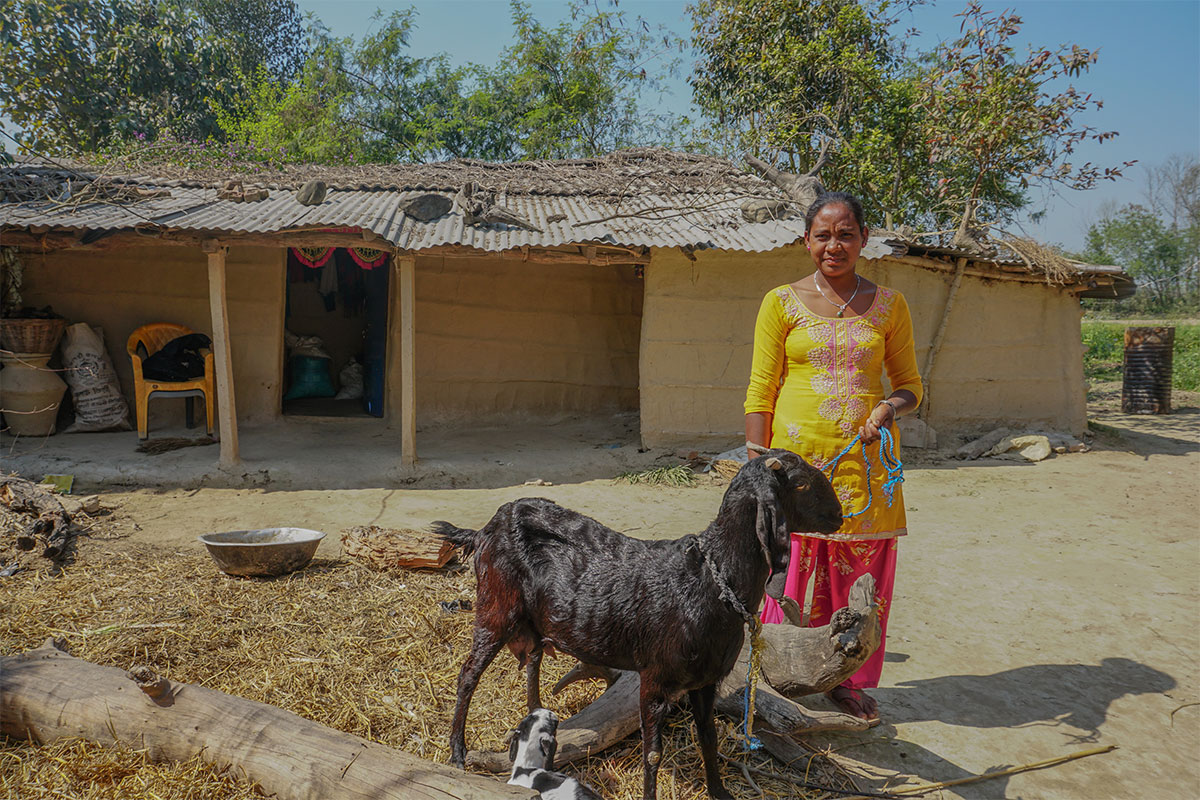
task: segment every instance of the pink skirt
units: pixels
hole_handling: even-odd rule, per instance
[[[876,601],[879,606],[882,637],[880,646],[855,674],[841,685],[857,690],[878,687],[884,658],[887,624],[894,583],[897,543],[896,538],[858,541],[836,541],[809,537],[792,533],[791,556],[785,584],[785,594],[794,599],[807,613],[809,627],[818,627],[828,624],[834,611],[847,605],[849,591],[855,580],[866,573],[874,576],[876,583]],[[767,596],[761,618],[764,623],[781,623],[785,618],[782,609],[776,601]],[[813,583],[811,605],[805,609],[805,596],[810,579]]]

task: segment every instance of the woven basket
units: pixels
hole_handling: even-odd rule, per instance
[[[0,347],[15,353],[53,353],[65,329],[67,323],[66,319],[2,319],[0,323]]]

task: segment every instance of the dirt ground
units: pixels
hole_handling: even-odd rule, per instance
[[[1200,602],[1200,395],[1175,396],[1177,411],[1169,416],[1120,415],[1109,387],[1092,405],[1092,450],[1032,464],[986,459],[962,463],[943,453],[906,452],[905,496],[911,533],[901,544],[883,685],[875,692],[885,723],[865,734],[814,736],[813,743],[833,749],[873,786],[952,780],[997,768],[1030,763],[1110,744],[1119,749],[1058,766],[944,790],[942,798],[1200,798],[1200,627],[1195,623]],[[381,471],[372,488],[310,488],[347,482],[318,471],[311,481],[284,480],[265,471],[258,487],[212,488],[214,481],[178,466],[215,458],[215,448],[190,448],[155,464],[160,477],[179,470],[181,488],[113,487],[141,481],[135,470],[113,465],[111,474],[47,446],[42,462],[9,448],[6,469],[78,472],[82,490],[99,492],[122,542],[197,549],[201,533],[289,524],[328,531],[318,555],[339,556],[338,531],[356,525],[423,528],[437,518],[476,528],[500,503],[527,495],[545,496],[635,536],[665,539],[700,530],[714,516],[725,486],[714,482],[687,489],[632,486],[611,480],[621,469],[679,461],[672,453],[637,453],[630,437],[596,442],[579,430],[566,436],[581,463],[517,447],[498,432],[495,445],[467,467],[454,459],[418,480]],[[521,485],[535,476],[554,482],[549,487]]]

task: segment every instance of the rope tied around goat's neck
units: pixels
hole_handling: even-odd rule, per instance
[[[751,646],[747,678],[747,686],[744,696],[744,717],[740,737],[743,741],[743,749],[747,751],[760,749],[765,745],[753,735],[753,710],[758,678],[761,672],[761,658],[762,654],[761,637],[762,624],[758,616],[749,612],[732,590],[716,562],[709,555],[702,538],[697,538],[698,548],[702,558],[712,574],[718,587],[720,598],[741,616],[750,630]]]
[[[895,487],[904,481],[902,462],[896,454],[896,440],[888,428],[882,426],[879,430],[879,460],[887,476],[882,487],[888,506],[893,504]],[[871,507],[873,499],[871,485],[871,462],[861,435],[854,438],[843,450],[821,469],[831,479],[838,464],[843,457],[853,450],[856,445],[861,445],[863,449],[863,461],[866,473],[867,505],[858,511],[843,514],[843,518],[851,518],[863,514]]]

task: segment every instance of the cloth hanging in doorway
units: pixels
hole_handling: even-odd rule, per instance
[[[336,295],[338,286],[336,261],[328,258],[321,270],[318,291],[321,295],[327,312],[335,311],[336,306]]]
[[[359,266],[351,251],[349,249],[339,251],[334,260],[337,270],[337,291],[344,316],[349,317],[358,316],[363,312],[366,298],[366,288],[365,277],[367,272]]]
[[[324,267],[334,254],[336,248],[328,247],[296,247],[291,250],[300,262],[305,266],[311,268],[319,268]]]
[[[349,248],[350,255],[357,264],[364,269],[369,270],[374,268],[380,266],[387,261],[388,255],[387,251],[380,249],[361,247]]]

